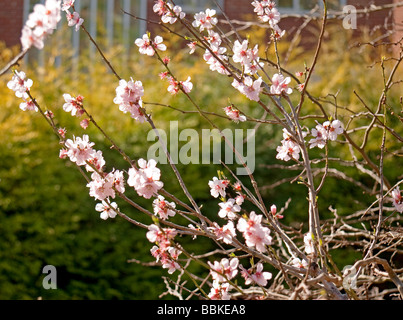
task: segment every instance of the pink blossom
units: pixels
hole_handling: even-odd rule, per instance
[[[24,95],[23,98],[24,101],[21,104],[20,102],[19,108],[24,111],[33,111],[38,112],[39,110],[37,106],[35,105],[34,101]]]
[[[128,172],[129,176],[127,181],[128,185],[134,187],[138,194],[143,197],[147,199],[151,198],[152,196],[156,196],[158,191],[163,187],[163,182],[159,181],[160,177],[160,170],[156,166],[156,161],[152,159],[147,162],[143,159],[139,159],[138,162],[140,169],[130,168]]]
[[[168,11],[166,1],[162,0],[156,0],[154,5],[153,7],[153,11],[159,15],[161,16],[165,14]]]
[[[217,240],[221,240],[225,243],[227,244],[231,244],[233,240],[232,239],[236,237],[236,232],[234,227],[234,223],[230,220],[227,224],[221,227],[215,222],[213,223],[213,227],[209,227],[208,229],[212,231],[217,237]]]
[[[213,282],[213,287],[212,285],[209,295],[208,293],[208,297],[212,300],[230,300],[230,296],[228,292],[229,290],[229,283],[220,283],[220,282],[216,280],[214,281]]]
[[[279,215],[281,214],[277,213],[277,209],[276,205],[273,204],[270,208],[270,211],[274,218],[281,219],[283,218],[283,215]]]
[[[89,119],[84,119],[80,122],[80,126],[85,130],[88,128],[89,124]]]
[[[254,81],[251,77],[245,77],[242,84],[235,79],[233,80],[232,85],[235,88],[245,95],[245,96],[251,100],[255,101],[259,101],[259,96],[261,92],[264,89],[261,87],[262,81],[263,81],[261,77]]]
[[[106,163],[102,154],[102,151],[98,150],[99,151],[92,150],[94,151],[90,153],[89,156],[86,160],[86,164],[85,169],[86,167],[87,172],[91,172],[95,171],[96,170],[101,172]]]
[[[283,92],[288,95],[292,93],[292,89],[287,86],[291,82],[291,78],[289,77],[284,78],[283,74],[277,73],[279,74],[274,74],[272,78],[272,84],[270,88],[270,93],[274,95],[281,95]]]
[[[338,120],[333,120],[332,122],[328,121],[324,122],[323,125],[318,123],[315,128],[311,129],[311,134],[314,138],[309,141],[310,147],[311,148],[318,146],[319,148],[323,148],[328,140],[335,141],[338,135],[344,133],[343,124]]]
[[[225,190],[229,183],[229,181],[227,180],[221,180],[216,177],[213,177],[213,179],[209,181],[209,183],[208,184],[211,190],[210,191],[211,195],[215,198],[219,197],[217,196],[225,197],[226,193]]]
[[[222,258],[220,262],[216,261],[215,260],[213,264],[209,261],[207,262],[211,269],[210,268],[210,273],[214,281],[215,280],[221,282],[225,282],[232,279],[233,278],[237,275],[238,271],[238,266],[239,262],[238,258],[233,258],[230,260],[226,258]]]
[[[63,106],[63,110],[67,112],[71,112],[71,115],[79,117],[80,116],[84,113],[82,100],[83,102],[83,97],[79,95],[75,98],[73,97],[69,94],[66,93],[62,95],[65,101],[65,102]]]
[[[75,0],[63,0],[62,9],[62,11],[68,11],[72,6],[73,8],[74,4]]]
[[[91,176],[92,181],[91,181],[87,184],[87,188],[88,186],[90,190],[89,192],[90,196],[95,198],[96,199],[100,200],[104,200],[109,197],[114,198],[115,198],[115,192],[113,188],[113,174],[111,173],[105,174],[107,175],[102,176],[96,172],[93,172]]]
[[[187,45],[189,48],[190,49],[189,54],[193,54],[195,52],[196,48],[196,46],[197,42],[193,42],[195,41],[188,43]]]
[[[21,41],[22,46],[23,50],[28,50],[33,44],[37,49],[42,49],[44,45],[43,43],[46,36],[52,33],[54,29],[56,29],[57,25],[61,18],[60,9],[60,0],[48,0],[43,4],[36,4],[33,9],[33,12],[29,14],[28,19],[22,30]]]
[[[142,55],[143,54],[150,56],[153,56],[155,53],[155,49],[162,51],[166,51],[166,46],[162,43],[164,39],[160,36],[156,36],[153,41],[151,41],[148,34],[144,34],[142,37],[135,40],[135,44],[139,47],[139,51]]]
[[[115,218],[117,214],[117,211],[118,207],[116,203],[115,202],[109,203],[103,200],[102,203],[100,203],[96,204],[95,209],[96,211],[100,212],[100,218],[104,220],[106,220],[109,218]]]
[[[40,36],[36,35],[32,29],[25,25],[22,30],[22,34],[20,39],[22,48],[24,50],[26,50],[33,46],[40,50],[43,49],[44,45],[44,36]]]
[[[158,198],[153,201],[153,203],[154,213],[164,220],[168,219],[171,215],[171,217],[175,216],[175,211],[171,210],[176,207],[175,203],[166,201],[164,197],[158,194]]]
[[[66,140],[65,145],[68,150],[67,154],[71,161],[76,163],[78,166],[85,165],[87,160],[92,158],[95,151],[91,148],[94,146],[94,143],[89,141],[89,136],[84,134],[82,138],[78,137],[73,137],[73,140],[69,139]]]
[[[85,20],[81,18],[78,12],[72,12],[74,13],[66,12],[66,17],[68,22],[68,26],[75,26],[75,31],[78,31],[81,25],[82,25],[84,21]]]
[[[396,210],[400,212],[401,214],[403,211],[403,198],[400,192],[400,189],[398,185],[391,193],[391,194],[393,201],[393,205],[395,206]]]
[[[194,15],[194,19],[195,19],[192,24],[194,28],[199,28],[200,32],[201,32],[206,29],[211,29],[217,24],[218,20],[214,15],[216,14],[216,11],[212,9],[206,9],[206,11],[197,13]]]
[[[232,120],[237,123],[246,121],[246,116],[242,115],[239,110],[232,106],[228,106],[224,108],[224,110],[227,116]]]
[[[245,197],[243,195],[239,194],[235,199],[237,205],[240,205],[238,206],[242,205],[245,199]]]
[[[167,90],[172,94],[174,94],[178,93],[181,88],[185,93],[190,93],[193,87],[193,84],[190,82],[191,78],[192,77],[188,77],[186,81],[177,81],[173,78],[171,77],[169,81],[170,84]]]
[[[327,137],[327,132],[325,128],[320,124],[319,123],[316,127],[311,130],[311,134],[314,138],[309,141],[310,147],[311,148],[313,148],[317,146],[322,149],[326,145]]]
[[[181,19],[185,18],[185,14],[180,6],[176,5],[173,7],[171,3],[167,3],[168,8],[167,8],[165,13],[162,15],[161,20],[164,23],[168,23],[172,24],[176,22],[178,18]]]
[[[261,225],[262,215],[257,215],[252,211],[249,216],[249,219],[247,220],[243,217],[238,220],[237,229],[242,232],[245,239],[245,242],[248,247],[254,247],[260,252],[266,252],[267,250],[265,246],[271,244],[272,239],[270,235],[270,229]]]
[[[146,234],[147,239],[152,243],[158,243],[159,247],[161,250],[165,250],[169,248],[171,243],[171,239],[172,241],[178,232],[174,229],[170,228],[161,228],[158,226],[154,224],[153,224],[148,227],[148,231],[149,230]]]
[[[252,274],[253,270],[247,270],[242,267],[244,266],[240,266],[242,271],[241,274],[244,277],[245,281],[245,285],[248,285],[252,283],[255,283],[263,287],[267,285],[267,281],[271,279],[273,275],[269,272],[263,272],[263,264],[260,262],[256,264],[256,269],[254,273],[253,272]]]
[[[220,208],[221,208],[218,214],[220,216],[218,217],[224,218],[226,217],[231,220],[235,219],[238,216],[235,214],[241,211],[241,209],[239,205],[235,203],[235,199],[230,198],[228,201],[219,203]]]
[[[299,158],[300,151],[301,151],[299,146],[293,141],[290,139],[285,139],[283,140],[282,141],[282,145],[277,147],[276,149],[277,153],[276,158],[280,160],[287,161],[291,159],[298,160]]]
[[[293,258],[291,262],[291,265],[298,268],[307,268],[308,266],[308,265],[307,261],[299,259],[300,258]]]
[[[144,89],[141,81],[134,81],[132,78],[128,81],[122,79],[119,81],[119,85],[116,89],[116,95],[113,101],[114,103],[119,105],[119,109],[124,113],[130,113],[132,118],[139,121],[141,123],[145,121],[145,115],[142,108],[142,100],[141,98],[144,94]]]
[[[334,141],[336,140],[338,135],[343,133],[344,130],[341,121],[337,120],[333,120],[332,122],[328,121],[327,121],[323,123],[323,127],[327,130],[328,135],[327,136],[329,140]]]
[[[26,100],[29,98],[26,93],[30,88],[32,86],[33,82],[31,79],[27,78],[25,72],[21,71],[19,72],[14,70],[14,74],[11,80],[7,83],[7,87],[15,92],[15,95],[19,98],[24,98],[22,99]]]
[[[67,131],[65,128],[59,128],[58,131],[59,134],[64,140],[65,136],[65,135]]]

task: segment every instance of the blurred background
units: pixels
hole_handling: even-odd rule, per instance
[[[95,209],[96,202],[88,194],[85,180],[69,161],[59,159],[60,144],[40,114],[20,111],[20,102],[6,86],[12,75],[11,71],[0,79],[0,299],[156,299],[166,290],[161,276],[168,276],[167,271],[158,266],[152,267],[128,262],[132,259],[148,262],[154,261],[150,254],[151,245],[145,237],[146,230],[139,229],[120,218],[101,220]],[[195,108],[181,95],[172,96],[166,92],[168,83],[157,75],[165,69],[155,59],[140,55],[133,41],[147,30],[163,36],[168,49],[165,55],[171,58],[170,67],[180,80],[191,76],[194,87],[191,95],[203,110],[225,115],[222,110],[230,101],[244,113],[257,119],[263,117],[263,110],[255,103],[248,100],[231,87],[231,79],[208,70],[200,50],[190,57],[186,43],[164,29],[123,14],[121,10],[156,21],[151,9],[154,1],[76,1],[76,8],[85,20],[85,25],[121,77],[127,79],[142,80],[147,112],[152,114],[156,126],[169,132],[169,120],[179,121],[179,128],[211,129],[207,121],[195,113],[182,113],[158,104],[193,112]],[[59,126],[67,129],[67,137],[89,135],[97,150],[102,150],[109,170],[113,168],[128,170],[127,165],[93,126],[83,131],[78,119],[63,111],[63,93],[84,96],[84,105],[100,125],[132,159],[145,158],[149,147],[154,143],[145,140],[150,128],[147,124],[140,124],[121,112],[113,102],[118,82],[84,34],[71,31],[63,17],[58,30],[46,40],[44,51],[32,49],[18,67],[34,81],[31,92],[41,106],[52,111]],[[322,101],[329,114],[336,114],[346,122],[351,114],[366,111],[352,91],[361,93],[368,106],[376,106],[383,88],[379,63],[382,57],[396,56],[395,46],[376,46],[364,44],[396,40],[396,18],[399,12],[395,9],[359,18],[356,31],[341,28],[341,21],[330,22],[309,92]],[[307,204],[305,186],[290,182],[300,172],[277,169],[282,163],[275,159],[276,148],[282,138],[281,127],[248,123],[236,124],[220,117],[209,116],[221,128],[253,128],[257,130],[255,175],[267,205],[276,204],[279,209],[291,198],[282,223],[306,231]],[[301,30],[304,19],[284,19],[284,27],[291,30],[286,38],[278,44],[283,67],[293,74],[311,63],[321,22],[314,19]],[[330,176],[321,193],[319,204],[323,219],[331,218],[330,205],[342,216],[367,207],[377,198],[362,191],[355,183]],[[220,169],[230,176],[220,165],[177,165],[191,193],[208,217],[217,217],[218,201],[210,197],[208,182]],[[22,25],[36,1],[1,1],[2,6],[10,2],[17,5],[2,11],[19,18],[4,27],[5,19],[1,19],[0,67],[5,66],[19,51],[19,36]],[[269,29],[254,26],[244,27],[239,24],[241,37],[250,36],[250,45],[259,44],[261,56],[276,61],[272,46],[265,52]],[[385,175],[394,183],[402,178],[402,159],[392,155],[401,151],[401,145],[391,139],[387,143],[388,154],[385,158]],[[401,87],[398,83],[387,98],[391,109],[389,124],[403,135],[397,116],[401,110]],[[316,1],[280,1],[280,12],[305,14],[315,7]],[[169,166],[161,164],[162,178],[167,191],[186,201]],[[362,253],[351,247],[332,251],[336,261],[342,268],[360,258]],[[57,269],[57,290],[44,290],[42,268],[53,264]],[[239,1],[249,8],[244,12],[225,1],[219,2],[225,10],[236,11],[231,18],[255,21],[249,1]],[[334,162],[332,166],[343,171],[352,180],[370,188],[374,184],[366,175]],[[368,155],[379,161],[379,149],[382,130],[374,130],[367,147]],[[199,238],[194,241],[182,239],[190,252],[202,253],[215,245]],[[207,6],[215,6],[211,1],[178,1],[187,9],[188,17]],[[122,212],[148,225],[153,222],[122,201],[117,201]],[[335,143],[331,146],[329,156],[352,160],[347,145]],[[144,207],[152,210],[151,201],[140,198],[131,189],[126,194]],[[302,114],[319,114],[315,105],[307,101]],[[322,158],[323,150],[312,150],[311,158]],[[315,124],[315,119],[308,118],[302,123],[311,129]],[[346,1],[335,1],[333,8],[340,11]],[[385,63],[386,73],[393,67],[393,59]],[[371,120],[361,118],[355,126],[363,126]],[[396,265],[402,264],[401,252],[395,255]],[[363,132],[358,130],[351,135],[359,140]],[[204,270],[192,265],[192,271],[207,274]],[[266,63],[268,75],[277,70]],[[396,79],[403,79],[399,68]],[[245,185],[250,186],[248,179],[242,178]],[[291,96],[298,102],[298,93]],[[12,37],[14,28],[19,32]]]

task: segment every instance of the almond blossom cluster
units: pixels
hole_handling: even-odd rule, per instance
[[[344,129],[343,128],[343,124],[338,120],[333,120],[333,122],[327,121],[322,124],[318,123],[316,127],[311,130],[311,133],[314,138],[309,141],[310,148],[316,147],[316,146],[322,149],[326,144],[328,140],[335,141],[338,135],[343,133]]]
[[[68,26],[72,27],[74,26],[75,28],[75,32],[79,30],[84,21],[80,16],[78,12],[75,11],[71,12],[70,13],[70,9],[71,7],[74,11],[74,5],[75,0],[64,0],[62,6],[62,10],[65,11],[67,20],[68,22]]]
[[[215,16],[217,12],[213,9],[206,9],[205,12],[202,11],[194,15],[194,20],[192,23],[193,27],[198,28],[200,32],[203,32],[206,28],[206,30],[210,30],[211,29],[217,24],[218,20]]]
[[[161,219],[165,220],[171,217],[175,216],[175,211],[172,209],[175,209],[176,205],[174,202],[170,202],[166,201],[164,197],[162,195],[158,195],[158,196],[153,202],[153,206],[155,215],[158,215]]]
[[[143,159],[139,159],[138,164],[139,168],[130,168],[128,172],[129,177],[127,181],[128,185],[134,187],[137,193],[144,198],[149,199],[153,196],[157,196],[157,192],[163,187],[163,182],[159,181],[161,174],[160,170],[156,166],[157,162],[153,159],[147,161]]]
[[[83,104],[83,99],[85,98],[80,95],[76,96],[78,97],[73,97],[69,94],[65,93],[63,96],[65,103],[63,106],[63,110],[67,112],[71,112],[72,117],[73,116],[79,117],[84,113]]]
[[[208,296],[211,300],[229,300],[230,298],[229,290],[232,288],[228,281],[232,279],[237,275],[238,271],[238,266],[239,262],[238,258],[232,258],[231,260],[224,258],[219,262],[215,260],[213,264],[208,260],[208,264],[210,267],[210,274],[213,279],[213,284],[209,293]]]
[[[176,80],[172,77],[168,77],[169,85],[167,89],[167,91],[173,95],[177,94],[181,89],[186,93],[190,93],[193,88],[193,85],[191,81],[191,77],[189,77],[184,81],[178,81]]]
[[[232,105],[224,108],[224,110],[227,116],[232,120],[237,123],[239,122],[243,122],[247,120],[245,115],[240,114],[240,111],[233,106]]]
[[[168,3],[162,0],[157,0],[154,5],[153,7],[153,11],[159,15],[160,17],[161,15],[161,20],[163,23],[167,23],[174,24],[177,20],[178,18],[181,19],[185,18],[186,14],[183,12],[181,7],[177,5],[174,6],[170,3]]]
[[[262,0],[260,1],[256,0],[251,3],[254,7],[254,11],[262,22],[268,22],[270,26],[273,30],[276,38],[281,38],[285,33],[278,25],[281,19],[280,14],[278,10],[275,6],[276,6],[275,2],[267,0]]]
[[[251,77],[247,76],[246,78],[245,76],[242,82],[240,82],[236,79],[233,80],[232,85],[235,88],[249,99],[255,101],[259,101],[260,99],[260,93],[261,93],[263,89],[261,85],[263,81],[261,77],[260,76],[257,80],[253,80]]]
[[[262,222],[263,215],[258,215],[253,211],[249,214],[249,218],[245,218],[243,217],[238,220],[237,229],[243,233],[243,237],[245,238],[245,242],[248,247],[255,247],[257,251],[262,252],[266,252],[267,250],[266,245],[271,245],[272,241],[272,237],[270,235],[270,229],[262,226],[261,222]]]
[[[61,0],[46,0],[45,4],[36,4],[33,9],[33,12],[29,14],[28,19],[22,30],[22,34],[20,39],[23,50],[27,50],[33,46],[40,50],[44,48],[44,41],[48,34],[52,34],[57,27],[58,22],[61,20]]]
[[[226,54],[228,48],[221,46],[222,40],[219,34],[209,29],[207,32],[208,36],[205,36],[205,39],[209,45],[209,48],[206,49],[203,58],[209,66],[210,71],[215,71],[221,74],[225,75],[229,75],[230,73],[224,63],[228,61],[228,57]]]
[[[149,34],[145,34],[140,38],[135,39],[135,44],[139,47],[139,51],[140,53],[145,55],[152,56],[155,54],[155,50],[164,51],[167,49],[165,44],[161,43],[163,42],[163,38],[160,36],[156,36],[153,41],[150,38]]]
[[[113,101],[115,104],[119,105],[119,109],[124,113],[130,113],[131,117],[140,122],[140,123],[144,122],[146,118],[143,110],[141,97],[144,95],[144,89],[141,81],[134,81],[132,78],[128,81],[122,79],[119,81],[119,85],[116,89],[116,95]]]
[[[297,142],[293,139],[291,134],[289,133],[287,129],[283,128],[283,139],[281,142],[282,144],[276,148],[277,153],[276,158],[284,161],[288,161],[292,159],[297,160],[299,160],[301,150],[300,147]]]
[[[156,243],[158,245],[154,245],[150,251],[152,255],[156,260],[156,262],[160,262],[163,268],[168,269],[168,273],[171,274],[176,270],[182,269],[178,263],[177,260],[182,251],[172,246],[171,243],[178,231],[170,228],[161,228],[154,224],[153,224],[148,227],[148,231],[146,235],[147,239],[152,243]]]
[[[258,70],[258,67],[262,68],[265,65],[259,61],[258,50],[258,44],[252,49],[248,47],[248,40],[243,40],[241,44],[238,40],[236,40],[233,47],[233,54],[232,58],[235,63],[239,63],[243,66],[244,73],[251,75],[255,74]]]
[[[26,111],[33,111],[38,112],[38,108],[33,101],[29,97],[28,93],[33,83],[32,79],[27,78],[25,72],[21,71],[14,71],[14,74],[11,80],[7,83],[7,87],[15,92],[16,97],[24,99],[19,106],[21,110]]]
[[[273,275],[269,272],[263,272],[263,264],[260,262],[256,264],[255,268],[246,269],[241,265],[240,264],[241,274],[242,276],[245,280],[245,285],[249,285],[253,283],[255,283],[260,286],[264,287],[267,285],[267,281],[271,279]]]
[[[226,194],[226,191],[225,191],[230,182],[228,181],[230,180],[222,179],[218,179],[217,177],[213,177],[213,179],[208,182],[209,188],[210,186],[210,191],[211,195],[215,198],[217,198],[220,196],[224,198],[225,198]]]

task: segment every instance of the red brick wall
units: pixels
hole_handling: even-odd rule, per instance
[[[0,41],[4,41],[7,46],[12,46],[20,43],[21,30],[23,25],[23,0],[19,0],[5,1],[1,1],[0,14]]]

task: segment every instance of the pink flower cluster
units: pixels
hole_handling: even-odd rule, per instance
[[[19,106],[21,110],[26,111],[33,111],[38,112],[38,109],[34,102],[31,100],[27,92],[28,92],[33,83],[32,79],[27,78],[25,73],[22,71],[19,72],[14,70],[14,74],[11,80],[7,83],[7,87],[15,92],[15,94],[18,98],[22,98],[23,102]]]
[[[272,84],[270,88],[270,93],[274,95],[280,95],[284,93],[288,95],[292,93],[292,89],[288,87],[288,85],[291,81],[291,77],[286,77],[286,78],[281,74],[274,74],[272,78]]]
[[[204,11],[195,14],[194,16],[194,20],[192,24],[193,27],[198,28],[199,28],[200,32],[204,31],[205,29],[208,30],[212,29],[216,23],[217,25],[218,20],[215,16],[216,12],[214,9],[206,9],[205,13]]]
[[[161,20],[163,23],[167,23],[174,24],[177,20],[178,18],[181,19],[185,18],[186,14],[183,12],[181,7],[177,5],[174,6],[170,3],[168,3],[162,0],[157,0],[153,7],[153,11],[156,13],[160,16],[161,16]]]
[[[166,201],[164,197],[162,195],[158,195],[158,196],[153,202],[154,213],[160,217],[161,219],[165,220],[176,215],[174,210],[176,206],[174,202],[170,202]]]
[[[239,122],[243,122],[247,120],[245,115],[240,114],[240,111],[235,108],[235,107],[231,105],[224,108],[224,110],[227,116],[232,120],[237,123]]]
[[[167,89],[168,92],[174,95],[175,94],[177,94],[181,89],[186,93],[190,93],[193,88],[193,85],[191,81],[191,77],[188,77],[187,80],[183,81],[176,81],[173,77],[169,77],[168,79],[169,81],[169,85]]]
[[[254,11],[262,22],[268,22],[270,26],[273,30],[276,38],[281,38],[285,33],[278,25],[281,19],[280,14],[273,1],[265,0],[260,1],[256,0],[251,3],[254,7]]]
[[[131,117],[140,122],[144,122],[146,118],[142,107],[142,100],[141,98],[144,94],[144,89],[141,81],[134,81],[132,78],[128,81],[122,79],[119,81],[119,85],[116,89],[116,95],[113,101],[115,104],[119,105],[119,110],[125,113],[129,112],[131,115]]]
[[[283,129],[283,139],[281,142],[282,144],[276,148],[277,153],[276,158],[280,160],[287,161],[292,160],[290,159],[299,160],[301,150],[298,144],[293,139],[291,135],[287,130],[288,129]]]
[[[181,251],[175,247],[171,246],[171,242],[178,232],[174,229],[166,228],[163,229],[156,225],[154,223],[148,227],[148,231],[146,235],[147,239],[152,243],[157,243],[157,245],[153,246],[150,252],[157,262],[161,262],[163,268],[168,269],[168,273],[171,274],[176,270],[182,269],[177,262],[178,257],[181,253]]]
[[[65,93],[63,96],[65,103],[63,106],[63,110],[67,112],[71,112],[72,117],[73,116],[79,117],[84,113],[83,106],[83,99],[85,98],[80,95],[76,96],[78,97],[73,97],[69,94]]]
[[[237,217],[237,213],[241,211],[241,207],[238,204],[235,199],[230,198],[228,201],[219,203],[220,208],[221,208],[219,212],[218,213],[219,217],[224,218],[226,217],[231,220],[235,219]]]
[[[255,214],[256,213],[252,211],[250,214],[248,219],[243,218],[243,217],[238,220],[237,229],[243,233],[243,237],[245,238],[245,242],[248,247],[254,247],[260,252],[267,252],[266,245],[271,245],[272,241],[270,234],[270,229],[266,227],[263,227],[261,223],[263,216]]]
[[[261,92],[263,89],[261,85],[263,81],[261,77],[260,76],[257,80],[253,80],[251,77],[247,76],[246,78],[245,76],[242,82],[240,82],[235,79],[233,80],[232,85],[235,88],[243,94],[249,99],[254,101],[258,101],[260,100],[259,96]]]
[[[335,141],[338,135],[343,133],[344,129],[343,128],[343,124],[338,120],[333,120],[332,122],[328,121],[324,122],[323,125],[318,123],[316,127],[311,130],[311,133],[314,138],[309,141],[310,148],[316,147],[323,148],[326,144],[328,140]]]
[[[60,0],[48,0],[43,4],[36,4],[33,9],[33,12],[29,14],[28,19],[22,30],[22,34],[20,39],[23,50],[26,50],[33,46],[34,46],[38,49],[42,49],[44,46],[44,41],[47,35],[52,34],[57,27],[58,22],[61,20],[61,6],[60,8],[61,3]]]
[[[75,27],[75,31],[78,31],[81,25],[82,25],[84,21],[85,20],[80,17],[79,13],[74,11],[70,12],[70,8],[74,9],[74,4],[75,0],[64,0],[62,6],[62,10],[65,11],[67,20],[68,22],[68,26],[72,27],[74,26]]]
[[[244,40],[241,44],[238,40],[236,40],[233,47],[233,53],[234,53],[232,58],[235,63],[239,63],[242,65],[244,73],[252,75],[258,71],[258,66],[263,67],[264,63],[259,63],[258,48],[258,44],[252,49],[248,47],[248,40]]]
[[[209,43],[210,47],[204,52],[203,58],[209,66],[211,71],[216,71],[221,74],[228,75],[230,74],[224,64],[228,60],[228,56],[226,54],[227,48],[220,46],[222,42],[220,35],[212,30],[207,31],[208,36],[205,36],[205,40]]]
[[[214,233],[217,238],[217,240],[221,240],[225,243],[227,244],[231,244],[236,236],[236,232],[233,221],[229,221],[227,224],[221,227],[215,222],[213,222],[213,227],[209,227],[208,229]]]
[[[220,196],[224,198],[225,198],[226,194],[225,190],[229,184],[230,183],[229,180],[224,180],[216,178],[218,177],[213,177],[213,179],[209,181],[208,185],[209,185],[211,194],[214,198],[218,198]]]
[[[164,51],[166,50],[166,45],[162,43],[164,39],[160,36],[156,36],[153,42],[150,38],[148,34],[143,34],[142,38],[138,38],[135,40],[135,44],[139,47],[139,51],[140,53],[145,55],[152,56],[155,54],[155,50]]]
[[[208,264],[210,267],[210,273],[214,281],[215,280],[216,280],[220,282],[226,282],[230,280],[236,276],[238,272],[238,266],[239,262],[238,258],[233,258],[230,260],[226,258],[223,258],[220,262],[216,261],[215,260],[213,264],[209,261],[208,260]]]
[[[245,285],[249,285],[250,284],[255,283],[263,287],[267,285],[267,280],[269,280],[272,278],[272,274],[269,272],[263,272],[263,265],[260,261],[259,263],[257,263],[255,268],[252,268],[247,270],[241,265],[240,264],[241,274],[242,276],[245,280]],[[256,269],[254,273],[253,274],[254,269]]]
[[[149,199],[153,196],[157,196],[157,192],[163,187],[163,182],[159,181],[161,175],[160,171],[156,166],[156,161],[152,159],[147,162],[147,161],[143,159],[139,159],[138,162],[139,169],[130,168],[128,172],[129,177],[127,181],[128,185],[134,187],[137,193],[144,198]]]

